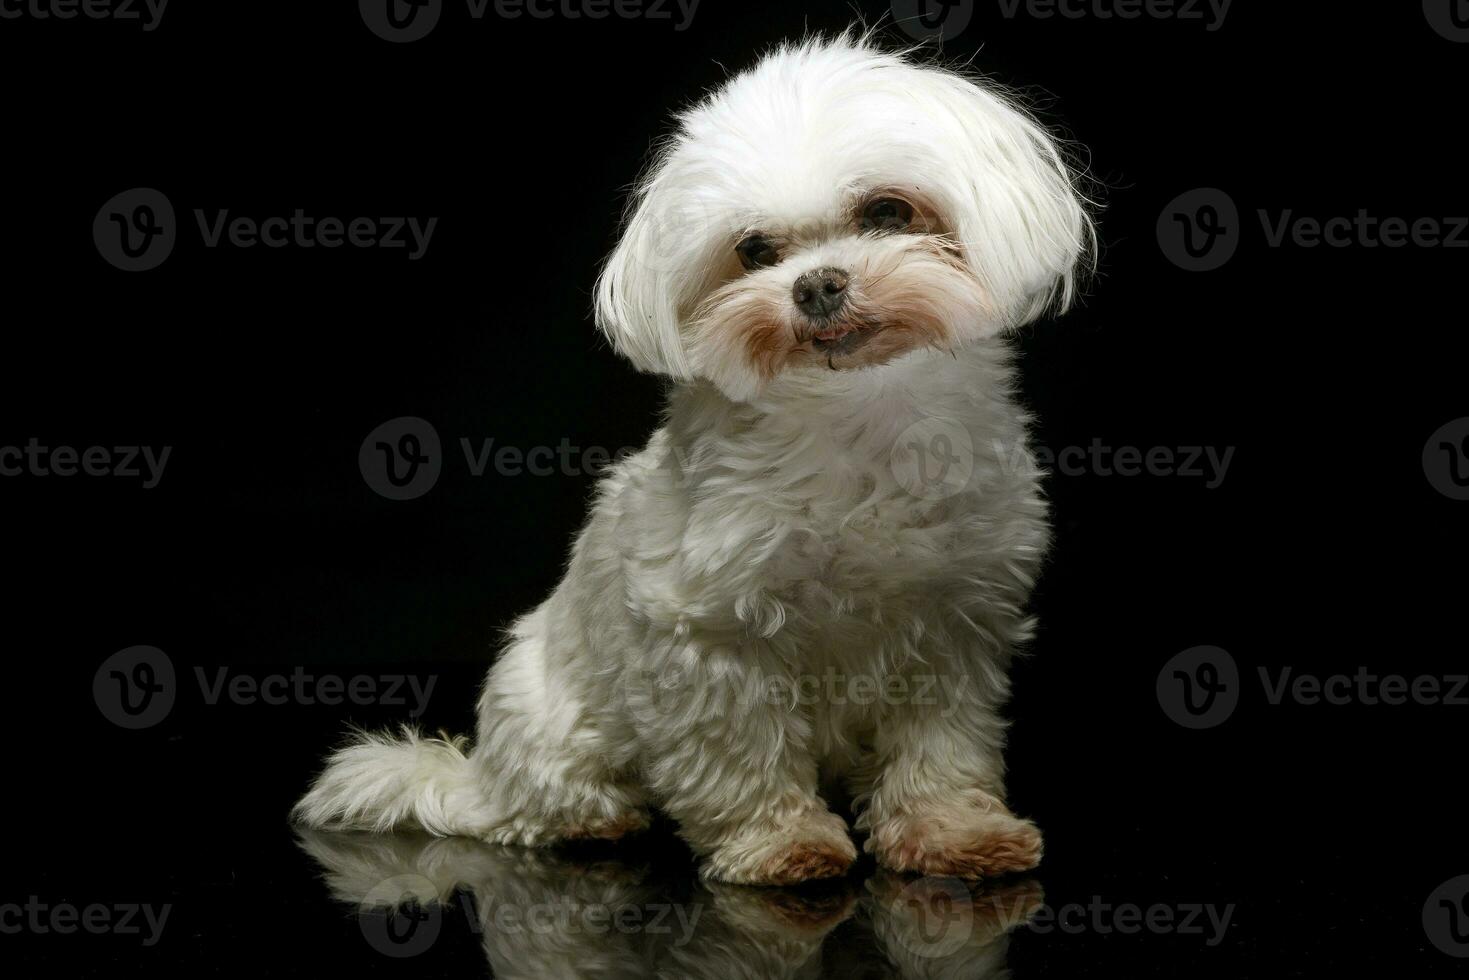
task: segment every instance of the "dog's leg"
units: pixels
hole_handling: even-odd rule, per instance
[[[915,696],[896,706],[878,731],[876,746],[880,769],[859,826],[871,830],[864,848],[884,866],[899,871],[977,879],[1031,869],[1040,862],[1042,838],[1034,823],[1016,817],[1005,804],[1003,759],[1004,725],[997,708],[1005,693],[985,684],[982,672],[957,669],[933,674],[934,698]]]
[[[649,822],[644,790],[633,776],[637,740],[627,718],[606,708],[608,697],[579,623],[559,590],[547,603],[515,624],[505,651],[490,672],[480,699],[478,738],[471,758],[487,799],[492,800],[493,822],[475,837],[502,844],[542,845],[562,840],[594,839],[613,840],[645,828]]]
[[[784,885],[845,874],[857,855],[844,820],[831,812],[817,793],[817,766],[809,749],[812,725],[793,695],[794,687],[782,659],[748,645],[703,644],[699,639],[682,638],[652,645],[664,653],[645,659],[628,680],[628,708],[638,724],[646,759],[646,778],[657,799],[679,825],[681,834],[703,860],[701,872],[707,878],[741,884]]]
[[[566,840],[614,840],[645,829],[650,824],[644,790],[636,781],[608,761],[620,747],[597,731],[580,731],[574,744],[540,718],[499,708],[490,723],[481,727],[484,740],[473,758],[482,784],[495,801],[497,815],[493,824],[474,836],[498,844],[543,845]],[[501,693],[493,688],[486,688],[492,695]]]

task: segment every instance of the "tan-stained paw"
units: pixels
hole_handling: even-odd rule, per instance
[[[809,881],[839,877],[845,874],[856,860],[857,853],[844,820],[828,811],[810,810],[786,826],[772,831],[751,830],[719,845],[707,858],[701,873],[707,878],[737,884],[787,886]]]
[[[802,842],[772,856],[767,862],[756,870],[756,883],[775,885],[790,885],[807,881],[839,877],[845,874],[856,859],[855,847],[841,848],[822,842]]]
[[[570,841],[595,840],[616,840],[647,829],[650,824],[648,814],[641,811],[631,811],[608,818],[597,818],[570,826],[563,833],[563,839]]]
[[[1040,863],[1043,847],[1042,835],[1034,824],[1005,812],[966,809],[929,811],[919,816],[893,818],[877,826],[866,846],[883,866],[897,871],[972,879],[988,878],[1031,870]]]

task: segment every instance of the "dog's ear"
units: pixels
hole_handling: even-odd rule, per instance
[[[932,89],[944,125],[955,137],[944,150],[957,179],[950,182],[960,199],[953,203],[956,231],[964,247],[965,258],[1011,327],[1030,322],[1051,308],[1066,310],[1075,296],[1078,278],[1095,253],[1095,232],[1087,201],[1080,192],[1081,173],[1070,164],[1060,142],[1014,98],[991,84],[943,71]]]
[[[682,313],[697,280],[691,259],[700,223],[689,199],[673,191],[664,160],[659,160],[637,188],[629,204],[620,239],[605,264],[596,285],[595,316],[597,326],[619,352],[640,370],[688,380],[691,376],[681,328]]]

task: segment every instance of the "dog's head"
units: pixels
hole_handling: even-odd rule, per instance
[[[1090,251],[1092,228],[1073,173],[1052,137],[1011,99],[975,80],[877,49],[864,39],[848,35],[780,49],[680,116],[678,129],[635,191],[621,239],[597,285],[597,324],[637,367],[681,379],[706,378],[735,400],[754,399],[778,376],[818,380],[812,372],[868,370],[923,351],[949,352],[1070,302],[1077,265]]]

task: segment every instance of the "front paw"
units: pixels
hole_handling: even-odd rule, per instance
[[[896,871],[979,879],[1031,870],[1039,864],[1043,847],[1042,837],[1035,824],[999,808],[964,807],[951,809],[934,808],[917,814],[897,816],[877,824],[865,846],[883,866]]]
[[[806,881],[839,877],[846,874],[856,859],[857,853],[844,821],[833,813],[824,810],[811,812],[774,831],[746,833],[717,845],[707,857],[700,873],[706,878],[737,884],[789,886]]]

